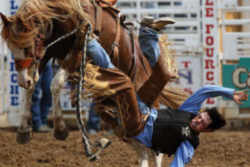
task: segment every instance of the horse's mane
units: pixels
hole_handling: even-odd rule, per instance
[[[79,24],[79,20],[89,20],[89,15],[83,11],[91,4],[88,0],[84,1],[84,5],[82,0],[24,0],[17,12],[17,13],[9,18],[10,26],[4,26],[2,31],[2,35],[4,39],[12,43],[20,48],[32,47],[34,43],[34,40],[38,33],[46,34],[50,33],[53,27],[52,21],[57,20],[61,22],[70,21],[77,26]]]

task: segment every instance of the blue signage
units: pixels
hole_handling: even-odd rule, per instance
[[[9,73],[10,71],[10,86],[9,90],[10,96],[10,106],[16,107],[20,105],[20,87],[18,86],[17,77],[17,72],[16,72],[14,60],[12,55],[11,56]],[[15,0],[11,0],[9,1],[10,5],[10,14],[13,15],[15,14],[18,8],[17,1]]]
[[[18,8],[18,6],[16,0],[12,0],[8,1],[10,2],[10,14],[13,15],[15,14]]]

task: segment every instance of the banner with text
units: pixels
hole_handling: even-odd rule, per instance
[[[1,92],[2,96],[2,100],[1,113],[3,113],[7,112],[8,114],[8,120],[10,124],[10,125],[17,126],[20,124],[20,116],[23,103],[23,97],[22,88],[19,87],[17,81],[17,74],[12,56],[3,40],[1,38],[1,48],[0,46],[1,54],[1,80],[2,78],[1,85],[2,89]],[[6,0],[1,2],[0,8],[0,12],[1,12],[8,16],[15,14],[22,1],[23,0]]]
[[[218,31],[218,23],[217,19],[218,17],[217,4],[217,0],[203,0],[202,3],[202,21],[203,31],[202,36],[204,53],[203,51],[203,85],[210,84],[218,84],[219,82],[219,66],[218,45],[218,36],[219,38]],[[216,105],[216,100],[214,99],[208,99],[205,103],[206,107],[211,107]]]
[[[250,58],[240,58],[238,64],[223,64],[222,69],[222,74],[223,74],[222,78],[223,86],[233,88],[237,90],[248,90],[248,93],[250,93]],[[245,102],[241,105],[240,104],[240,108],[250,108],[250,98]]]
[[[202,64],[201,57],[197,56],[185,55],[187,56],[178,56],[175,58],[176,60],[178,71],[179,79],[175,82],[170,84],[173,86],[176,86],[182,88],[191,95],[192,94],[202,86]]]

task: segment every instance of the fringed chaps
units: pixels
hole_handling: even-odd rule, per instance
[[[110,104],[115,105],[115,109],[118,115],[119,123],[122,125],[124,134],[123,136],[128,137],[136,136],[141,132],[144,127],[146,120],[147,116],[142,114],[139,108],[136,96],[135,89],[129,77],[118,69],[105,69],[99,68],[97,77],[94,79],[99,83],[104,82],[107,86],[105,89],[101,90],[103,94],[101,96],[100,92],[96,95],[93,94],[96,100],[97,105],[96,106],[97,113],[99,113],[103,119],[111,123],[113,127],[117,126],[116,120],[110,109],[104,106],[110,106]],[[93,82],[88,86],[88,91],[91,92],[91,87],[94,91],[95,84]],[[107,93],[103,90],[107,90],[107,92],[111,92],[113,93],[107,96]]]
[[[144,102],[149,106],[152,106],[159,95],[162,91],[165,86],[171,79],[176,78],[176,75],[171,73],[168,69],[168,65],[165,61],[162,55],[161,55],[156,65],[153,67],[151,76],[150,77],[139,90],[138,93],[139,96],[142,100]]]

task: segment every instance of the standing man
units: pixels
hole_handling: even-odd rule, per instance
[[[91,103],[90,106],[89,113],[89,117],[87,123],[87,129],[89,134],[96,134],[99,130],[100,132],[101,127],[100,122],[101,121],[100,118],[95,111],[94,108],[95,103]]]
[[[50,87],[53,76],[53,71],[52,67],[51,62],[48,62],[40,76],[40,77],[35,87],[32,97],[31,111],[32,117],[32,127],[35,132],[47,132],[51,131],[51,129],[48,125],[48,115],[50,111],[50,109],[52,105],[52,97]]]

